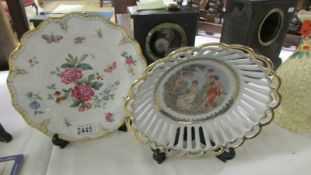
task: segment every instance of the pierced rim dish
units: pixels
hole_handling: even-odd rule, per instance
[[[28,124],[50,136],[58,133],[60,138],[70,141],[76,141],[96,138],[119,128],[124,122],[126,118],[122,110],[126,96],[131,85],[142,74],[146,67],[146,62],[137,43],[126,34],[125,30],[99,16],[93,16],[76,13],[71,14],[58,18],[49,18],[34,30],[26,33],[22,38],[20,46],[10,56],[10,73],[7,81],[14,107],[24,118]]]
[[[196,48],[182,48],[170,54],[165,58],[157,61],[146,69],[144,75],[133,84],[125,105],[125,111],[130,117],[127,123],[129,128],[134,131],[139,140],[150,144],[153,149],[160,149],[169,155],[196,156],[206,154],[219,155],[228,147],[239,147],[246,139],[255,137],[261,130],[261,126],[269,123],[273,117],[273,110],[279,103],[279,95],[277,91],[279,87],[279,79],[275,74],[270,60],[263,56],[255,54],[252,49],[240,45],[208,44]]]

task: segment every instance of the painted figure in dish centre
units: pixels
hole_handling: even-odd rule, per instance
[[[180,108],[181,109],[188,110],[192,108],[193,106],[193,104],[197,96],[198,90],[199,92],[198,85],[198,81],[193,79],[191,87],[187,90],[188,92],[187,94],[181,95],[177,97],[177,101],[176,106]]]

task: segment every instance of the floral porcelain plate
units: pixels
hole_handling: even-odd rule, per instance
[[[279,86],[279,81],[273,70],[271,62],[263,56],[255,54],[251,49],[238,45],[209,44],[196,48],[184,48],[170,54],[164,59],[159,60],[147,68],[143,76],[133,84],[125,105],[126,111],[130,118],[128,123],[139,139],[148,143],[155,149],[159,149],[169,154],[178,154],[191,156],[205,154],[220,154],[228,147],[236,147],[242,144],[245,139],[254,137],[261,131],[261,126],[270,122],[273,117],[272,109],[278,105],[279,97],[277,90]]]
[[[10,72],[8,80],[8,84],[12,97],[14,106],[30,125],[50,136],[55,134],[59,134],[60,138],[70,141],[82,140],[96,138],[114,130],[121,126],[125,120],[125,116],[123,112],[123,105],[129,89],[134,80],[141,76],[146,67],[146,63],[139,46],[134,40],[130,39],[122,28],[98,16],[89,16],[77,13],[73,13],[60,18],[51,18],[45,21],[37,28],[33,31],[26,33],[22,39],[20,47],[11,55],[10,62]]]

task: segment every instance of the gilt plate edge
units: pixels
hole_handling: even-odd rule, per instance
[[[106,19],[101,16],[92,14],[85,14],[77,12],[71,12],[71,13],[58,17],[51,17],[47,19],[40,23],[37,27],[26,32],[22,37],[16,48],[12,51],[9,57],[9,74],[7,80],[7,86],[9,90],[9,93],[11,97],[11,102],[16,111],[21,115],[28,125],[42,133],[52,138],[53,134],[47,129],[47,125],[49,121],[45,120],[40,125],[36,124],[31,121],[26,113],[23,108],[18,105],[17,100],[15,87],[10,83],[14,79],[17,74],[21,74],[26,73],[25,70],[17,68],[14,63],[14,58],[21,54],[25,48],[27,40],[32,37],[33,34],[42,29],[47,25],[55,21],[62,21],[72,16],[76,16],[87,19],[94,20],[98,20],[118,30],[122,33],[123,37],[128,38],[130,43],[133,44],[141,62],[143,63],[143,71],[147,66],[147,62],[137,41],[132,38],[124,28]],[[117,124],[110,130],[103,130],[99,132],[95,135],[82,137],[79,139],[72,137],[67,136],[60,134],[58,138],[64,139],[68,141],[83,141],[90,140],[104,136],[109,134],[115,131],[123,125],[127,120],[125,116],[125,120]]]
[[[278,90],[280,86],[280,80],[274,71],[273,64],[270,59],[260,54],[256,54],[254,50],[249,47],[237,44],[229,45],[221,43],[207,43],[209,44],[204,44],[197,47],[187,47],[181,48],[171,53],[164,58],[156,61],[152,64],[148,66],[144,73],[142,77],[135,81],[131,87],[127,98],[124,107],[125,113],[128,117],[126,124],[130,131],[134,133],[135,138],[140,142],[149,145],[153,149],[158,149],[164,152],[168,155],[179,155],[183,157],[190,158],[199,157],[204,155],[208,155],[215,156],[222,154],[229,146],[235,148],[239,147],[244,144],[246,140],[251,139],[257,137],[260,133],[263,126],[267,125],[272,122],[274,114],[273,110],[278,107],[281,98]],[[259,67],[263,70],[266,66],[265,74],[272,77],[271,86],[273,90],[271,93],[272,101],[270,105],[269,109],[265,114],[265,118],[262,118],[262,122],[254,126],[248,133],[244,133],[243,137],[221,146],[218,150],[208,151],[210,150],[204,150],[197,153],[193,153],[184,151],[176,150],[159,145],[156,142],[152,141],[140,131],[133,127],[133,114],[130,109],[131,102],[135,99],[135,93],[140,86],[146,78],[148,73],[153,71],[157,66],[161,64],[169,61],[181,54],[185,52],[192,51],[197,51],[206,47],[219,47],[226,50],[233,49],[249,54],[251,61],[255,61],[259,63]],[[256,132],[252,133],[253,129]],[[254,129],[258,126],[257,130]],[[248,134],[252,134],[249,137]]]

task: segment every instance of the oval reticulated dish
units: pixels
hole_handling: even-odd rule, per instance
[[[157,148],[169,154],[176,154],[186,156],[193,156],[205,154],[219,155],[228,147],[239,147],[246,139],[255,137],[261,130],[261,126],[269,123],[273,117],[273,110],[279,103],[279,96],[277,90],[279,86],[279,81],[273,70],[271,62],[263,56],[255,54],[252,49],[240,45],[208,44],[196,48],[183,48],[170,54],[164,59],[159,60],[148,67],[143,76],[132,85],[125,107],[126,113],[130,116],[128,124],[140,140],[151,145],[153,149]]]
[[[90,16],[77,13],[73,13],[60,18],[49,18],[33,31],[26,33],[23,37],[20,45],[12,54],[10,60],[10,74],[7,82],[13,100],[13,104],[16,109],[30,125],[50,136],[58,133],[60,138],[70,141],[76,141],[96,138],[113,131],[120,127],[126,119],[122,111],[129,87],[136,79],[141,76],[146,67],[146,63],[137,42],[131,39],[122,28],[98,16]]]

